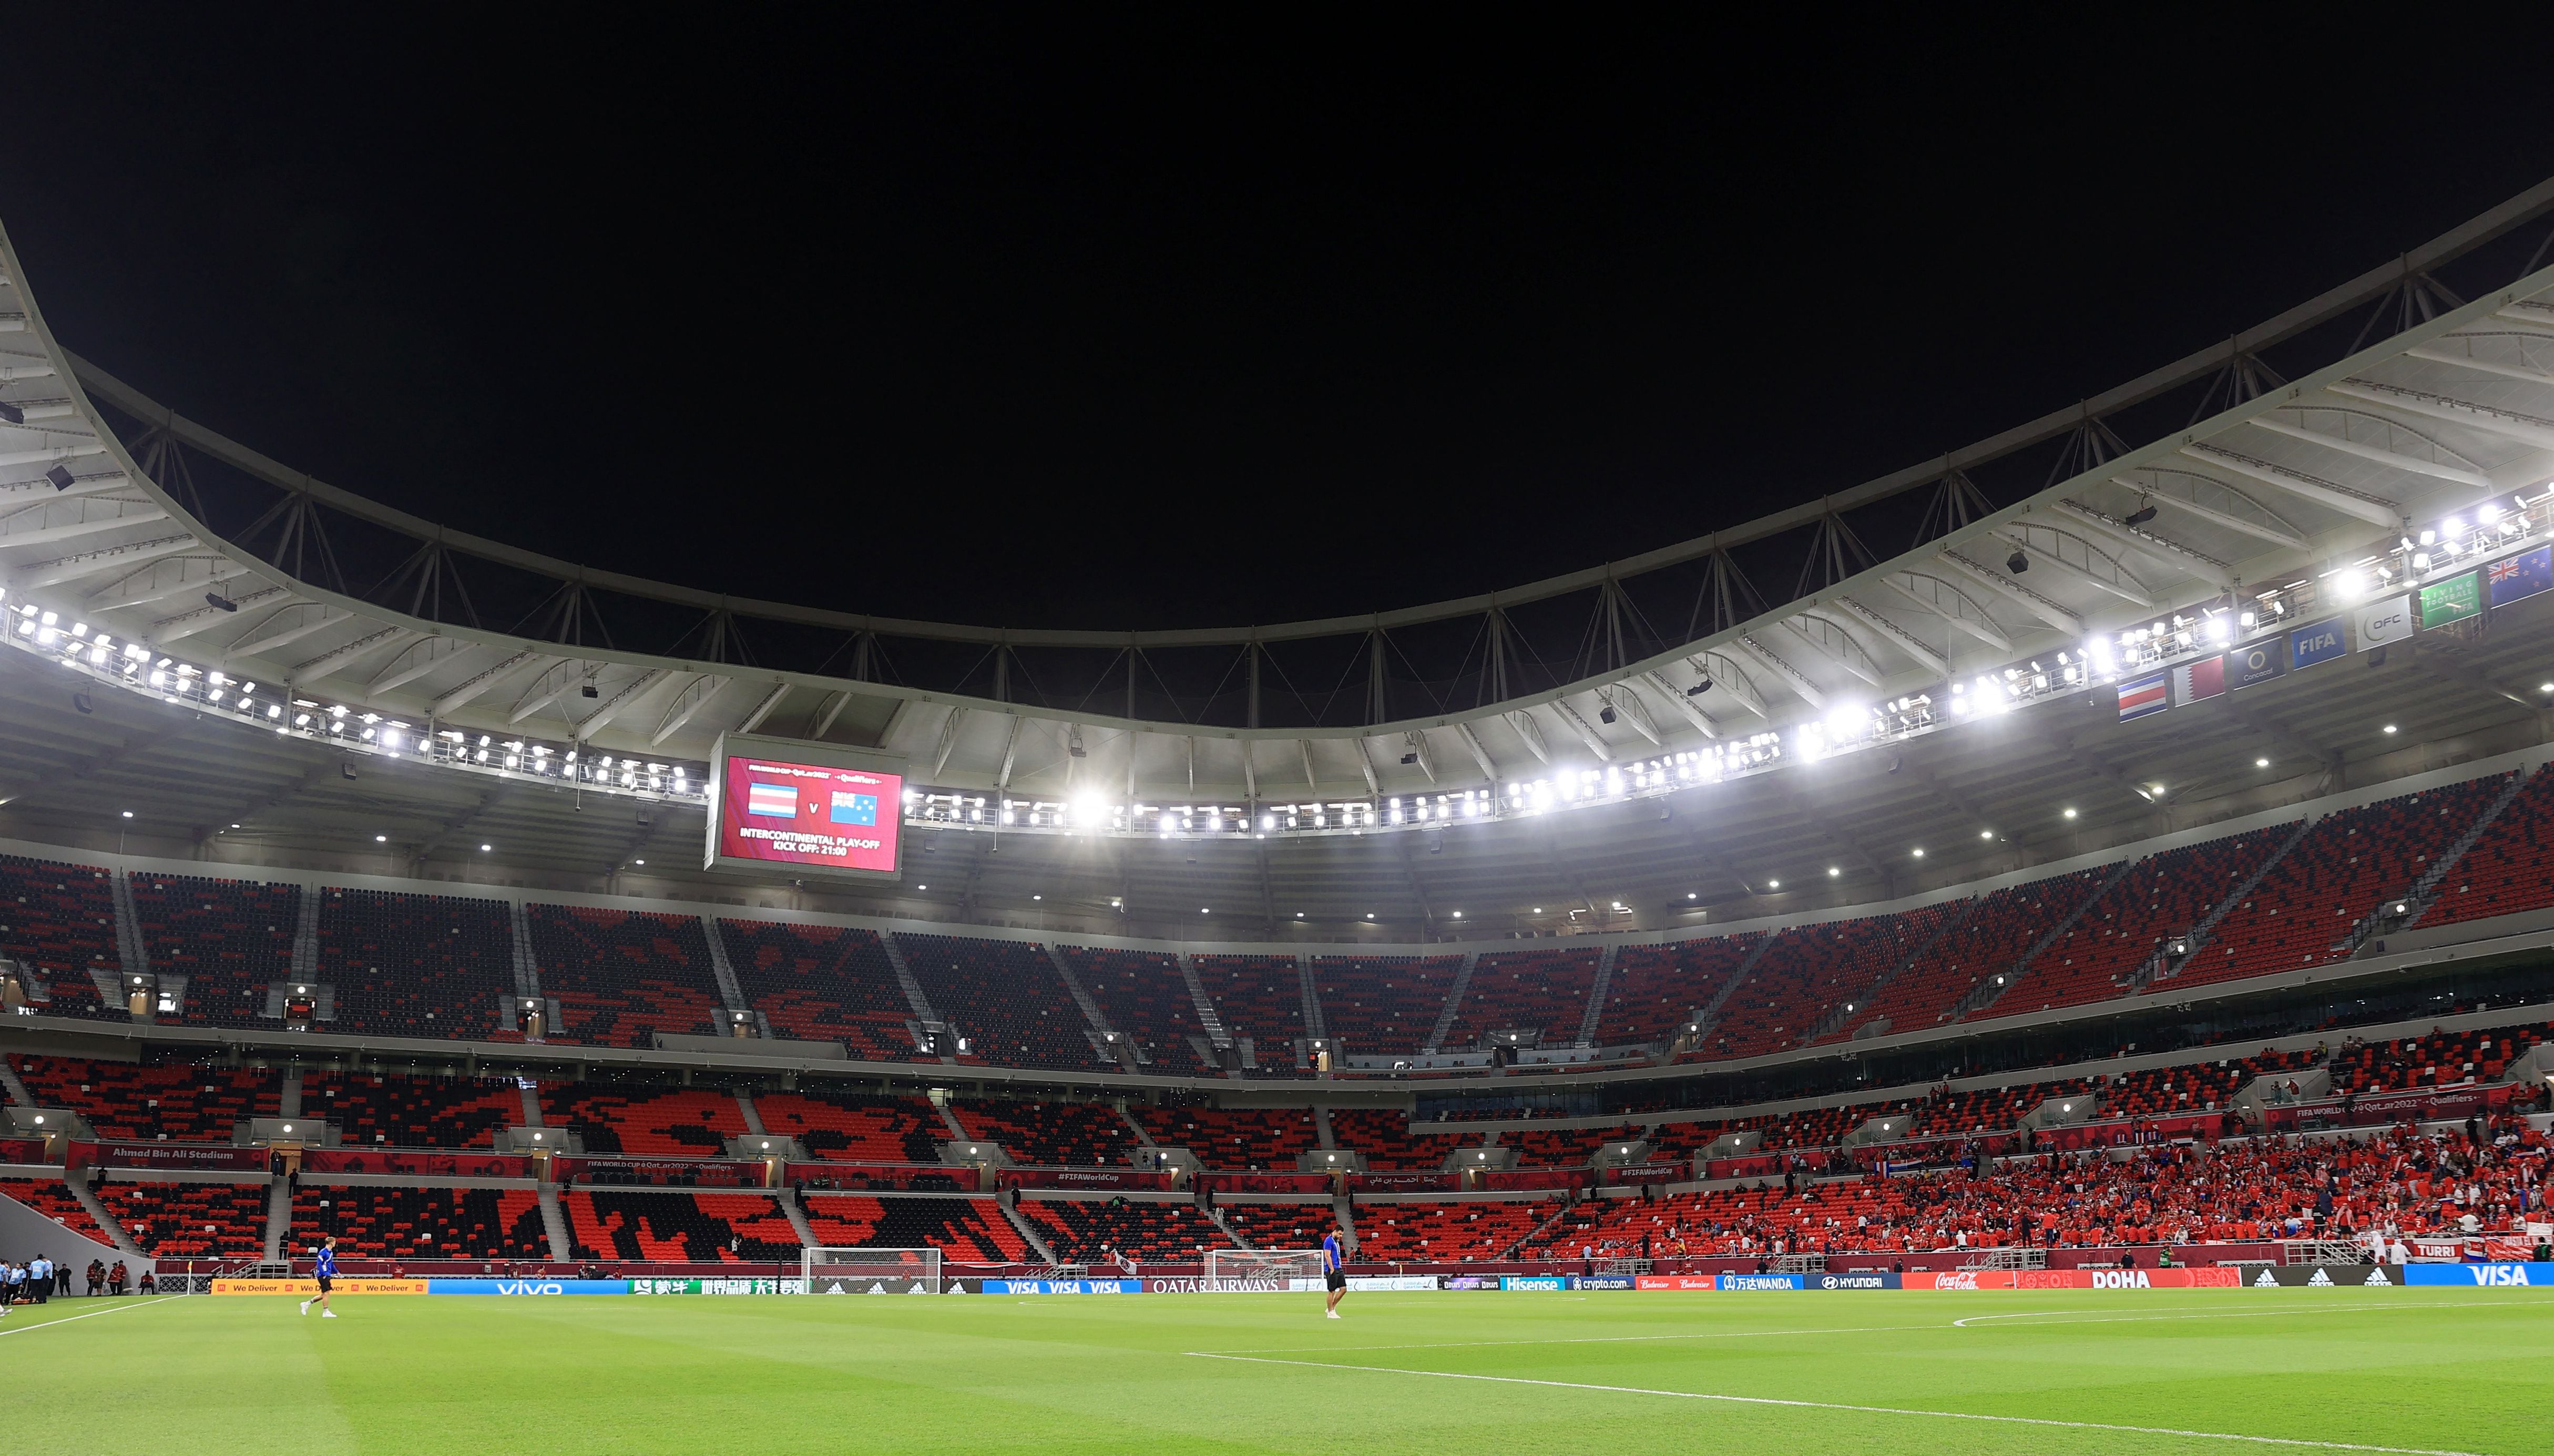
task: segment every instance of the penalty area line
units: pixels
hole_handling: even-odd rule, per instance
[[[143,1307],[175,1298],[188,1297],[181,1294],[167,1294],[128,1304],[119,1304],[111,1307],[34,1324],[12,1326],[0,1329],[0,1337],[26,1333],[62,1324]]]
[[[1552,1380],[1276,1359],[1206,1352],[1184,1352],[1189,1357],[1358,1373],[1386,1374],[1756,1405],[2073,1429],[2084,1429],[2309,1449],[2381,1453],[2385,1456],[2482,1456],[2474,1452],[2268,1436],[2115,1423],[1934,1410],[1567,1382]]]

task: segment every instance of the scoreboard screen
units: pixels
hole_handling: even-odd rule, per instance
[[[722,737],[712,755],[712,804],[705,868],[755,870],[782,867],[824,875],[887,879],[900,874],[899,850],[905,760],[895,756],[834,745],[729,734]]]

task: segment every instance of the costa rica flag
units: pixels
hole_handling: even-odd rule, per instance
[[[2163,711],[2170,706],[2168,674],[2159,672],[2148,677],[2120,684],[2118,690],[2119,713],[2121,721],[2130,721]]]
[[[799,813],[795,786],[757,782],[752,782],[749,787],[748,812],[753,815],[795,819]]]

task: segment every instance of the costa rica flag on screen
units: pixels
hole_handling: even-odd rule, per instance
[[[750,785],[748,809],[752,815],[795,819],[798,813],[797,790],[790,785],[755,782]]]
[[[857,873],[890,875],[897,871],[903,777],[895,772],[811,764],[734,753],[727,755],[712,839],[713,859],[833,868]]]

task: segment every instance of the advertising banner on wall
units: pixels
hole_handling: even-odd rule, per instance
[[[2479,572],[2469,571],[2419,588],[2419,624],[2422,630],[2434,629],[2477,615],[2483,610]]]
[[[2554,1264],[2530,1263],[2490,1263],[2486,1264],[2414,1264],[2403,1267],[2406,1285],[2416,1287],[2495,1288],[2554,1288]]]
[[[297,1279],[214,1279],[209,1292],[219,1295],[288,1295],[304,1298],[315,1297],[319,1291],[315,1280]],[[429,1281],[386,1279],[339,1279],[332,1282],[332,1293],[338,1295],[422,1295],[429,1292]]]
[[[1135,1170],[1084,1169],[1000,1169],[995,1174],[995,1186],[1052,1189],[1087,1189],[1103,1191],[1180,1191],[1180,1186],[1170,1174]]]
[[[638,1278],[630,1281],[629,1293],[636,1295],[725,1295],[797,1294],[803,1291],[803,1281],[796,1278],[755,1277],[752,1278]]]
[[[600,1185],[754,1188],[763,1186],[770,1167],[762,1162],[677,1159],[655,1160],[577,1156],[551,1158],[552,1177],[559,1182],[579,1181]]]
[[[2338,616],[2295,628],[2289,634],[2290,667],[2298,670],[2346,656],[2346,642],[2343,619]]]
[[[1145,1281],[1129,1278],[1112,1280],[1010,1280],[988,1279],[983,1281],[981,1291],[989,1294],[1112,1294],[1143,1292]]]
[[[2402,1285],[2402,1271],[2389,1266],[2270,1266],[2264,1265],[2245,1276],[2241,1282],[2245,1287],[2262,1288],[2384,1288]]]
[[[785,1166],[785,1178],[790,1182],[814,1191],[916,1191],[979,1192],[982,1180],[976,1169],[944,1166],[903,1166],[825,1163],[792,1163]]]
[[[1375,1193],[1400,1192],[1461,1191],[1463,1176],[1460,1173],[1439,1172],[1387,1172],[1346,1175],[1345,1185],[1349,1191]]]
[[[2225,675],[2229,689],[2242,689],[2274,679],[2282,675],[2285,669],[2285,638],[2272,637],[2267,639],[2240,646],[2227,653]]]
[[[1717,1288],[1715,1276],[1707,1275],[1654,1275],[1636,1277],[1634,1287],[1637,1290],[1693,1291],[1714,1291]]]
[[[1328,1194],[1331,1190],[1330,1175],[1315,1173],[1255,1173],[1215,1172],[1198,1175],[1198,1181],[1217,1192],[1229,1193],[1288,1194]]]
[[[2401,594],[2359,609],[2356,623],[2360,648],[2364,651],[2412,636],[2415,630],[2412,601],[2410,594]]]
[[[0,1163],[16,1165],[34,1165],[44,1163],[46,1144],[42,1139],[26,1139],[6,1138],[0,1140]]]
[[[322,1174],[393,1175],[445,1177],[529,1179],[534,1176],[533,1159],[491,1153],[445,1153],[414,1150],[340,1148],[305,1149],[299,1165],[304,1176]]]
[[[237,1172],[263,1175],[269,1171],[269,1153],[261,1148],[220,1145],[172,1143],[108,1144],[73,1142],[67,1150],[66,1167],[74,1169],[87,1166],[177,1171]]]
[[[507,1296],[587,1295],[622,1295],[630,1292],[630,1281],[623,1279],[597,1280],[566,1279],[431,1279],[425,1282],[428,1293],[442,1295]]]
[[[1722,1291],[1798,1290],[1805,1288],[1805,1277],[1799,1274],[1725,1274],[1716,1276],[1716,1288]]]

